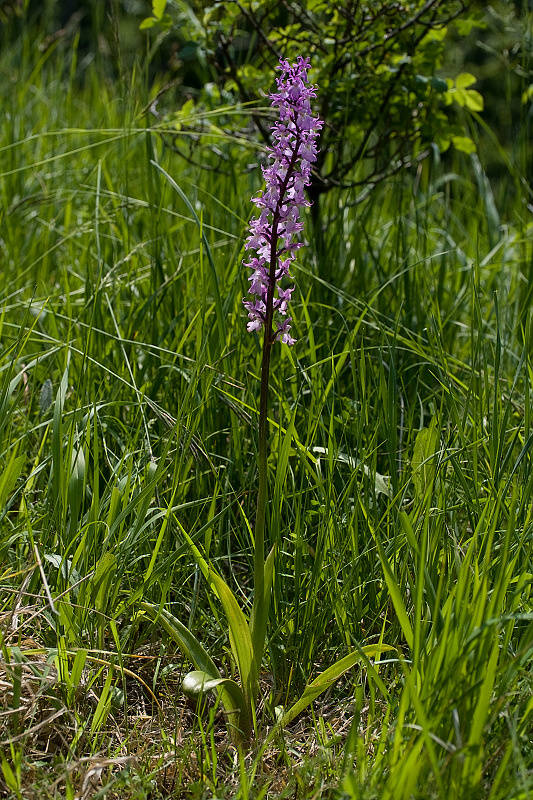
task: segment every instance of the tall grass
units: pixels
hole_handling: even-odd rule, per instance
[[[181,529],[185,528],[249,610],[253,559],[250,523],[255,507],[259,341],[247,333],[241,299],[247,287],[241,257],[252,192],[258,187],[257,148],[216,139],[236,156],[209,172],[179,157],[149,111],[150,96],[140,72],[115,85],[89,64],[77,70],[75,47],[67,53],[60,42],[40,54],[29,30],[1,56],[0,371],[0,632],[2,649],[1,786],[6,797],[75,797],[99,777],[106,797],[334,796],[349,798],[527,798],[531,789],[532,534],[531,321],[531,231],[519,193],[512,208],[501,206],[477,156],[459,156],[443,165],[433,160],[375,190],[364,202],[347,192],[322,199],[320,246],[306,248],[296,266],[295,348],[278,348],[272,368],[269,544],[278,544],[257,740],[250,756],[237,759],[216,707],[194,716],[178,690],[179,675],[188,670],[163,625],[139,612],[142,600],[164,607],[198,634],[227,674],[235,672],[219,608],[209,596]],[[396,648],[391,656],[352,671],[293,726],[265,742],[278,706],[288,706],[312,676],[352,649],[382,641]],[[202,138],[196,156],[209,167],[219,165]],[[152,161],[173,176],[181,191],[175,192]]]

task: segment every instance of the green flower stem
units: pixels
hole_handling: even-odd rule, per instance
[[[269,286],[266,303],[261,373],[258,442],[258,489],[254,538],[254,597],[252,613],[252,621],[256,619],[260,610],[266,615],[266,610],[260,606],[270,600],[264,597],[264,569],[265,565],[264,550],[266,506],[268,491],[268,471],[267,467],[268,449],[268,399],[271,352],[275,337],[273,333],[273,321],[274,311],[273,306],[276,281],[276,269],[278,261],[278,230],[281,209],[289,181],[297,161],[300,145],[300,135],[298,131],[295,144],[285,176],[280,188],[279,198],[273,214],[270,243],[269,274]],[[264,633],[256,636],[254,631],[253,643],[254,647],[254,656],[258,676],[260,670],[264,646]]]
[[[264,330],[261,375],[258,440],[258,490],[254,537],[254,597],[252,613],[252,620],[256,620],[261,605],[264,601],[264,551],[266,507],[268,491],[268,399],[271,352],[274,340],[273,333],[273,306],[277,257],[277,231],[279,220],[279,212],[277,208],[273,216],[269,271],[269,288],[267,297]],[[264,646],[264,635],[256,636],[254,624],[254,656],[258,676],[261,665]],[[285,186],[288,179],[288,171]]]
[[[268,469],[267,465],[268,449],[268,396],[270,363],[273,340],[272,331],[273,307],[273,290],[268,294],[262,356],[260,397],[259,418],[258,465],[258,488],[254,540],[254,595],[252,617],[254,622],[258,616],[260,606],[264,601],[264,548],[266,507],[268,491]],[[260,636],[261,641],[258,640],[254,624],[254,657],[258,675],[261,666],[264,644],[264,636]]]
[[[264,539],[267,495],[268,491],[267,457],[268,421],[268,396],[270,361],[272,345],[272,326],[270,323],[270,329],[265,328],[263,346],[259,418],[258,469],[258,488],[254,538],[254,591],[253,618],[255,618],[259,604],[263,601],[264,591]],[[262,657],[262,652],[254,654],[258,670]],[[262,643],[258,643],[262,651]]]

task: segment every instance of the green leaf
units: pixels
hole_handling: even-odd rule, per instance
[[[470,73],[462,73],[457,76],[455,83],[458,89],[465,89],[470,86],[476,83],[476,77]]]
[[[4,754],[2,752],[1,756],[2,762],[1,761],[2,771],[7,787],[17,794],[20,798],[19,786],[19,782],[7,760]]]
[[[405,637],[410,649],[413,645],[413,632],[402,597],[402,593],[399,587],[392,569],[389,563],[378,533],[374,528],[368,512],[360,495],[358,497],[359,505],[376,544],[377,551],[381,562],[388,590]]]
[[[477,785],[481,778],[483,757],[483,732],[490,709],[492,693],[496,676],[500,642],[496,639],[486,666],[484,678],[479,693],[472,720],[468,741],[467,755],[464,762],[463,773],[471,785]]]
[[[238,739],[249,740],[252,730],[252,719],[240,686],[229,678],[214,678],[201,670],[194,670],[186,675],[180,687],[188,697],[200,697],[207,692],[212,691],[217,693],[228,717],[228,726],[232,735]]]
[[[183,653],[197,668],[214,677],[221,677],[217,668],[209,655],[192,632],[167,610],[142,600],[138,605],[152,621],[159,623],[166,632],[178,645]]]
[[[476,152],[476,146],[472,139],[468,137],[464,136],[457,136],[453,135],[451,138],[452,143],[456,150],[469,154]]]
[[[80,684],[84,667],[87,659],[88,651],[84,649],[81,649],[76,652],[69,680],[70,684],[69,689],[69,701],[73,703],[75,690]]]
[[[152,28],[156,23],[158,21],[153,17],[148,17],[141,21],[139,25],[139,30],[144,30]]]
[[[210,571],[213,571],[190,536],[178,520],[177,523],[190,548],[199,567],[205,579],[209,582]]]
[[[250,707],[255,700],[258,688],[254,654],[250,630],[247,620],[230,588],[222,578],[206,561],[183,526],[178,522],[179,527],[189,545],[194,556],[204,576],[217,595],[223,607],[228,622],[231,645],[240,675],[246,700]]]
[[[152,574],[166,530],[170,517],[175,496],[178,488],[178,484],[175,486],[166,512],[155,544],[153,547],[149,564],[144,576],[143,583],[146,584],[150,578]]]
[[[302,696],[290,709],[281,716],[279,724],[283,726],[288,724],[320,695],[336,682],[339,678],[356,664],[362,662],[368,664],[370,659],[380,655],[384,652],[395,650],[391,645],[369,645],[352,652],[321,673],[317,678],[307,685]]]
[[[10,497],[22,470],[26,459],[26,455],[17,456],[17,448],[15,447],[8,462],[0,476],[0,513]]]
[[[107,552],[102,555],[97,564],[94,576],[89,583],[93,597],[94,610],[104,615],[107,610],[111,585],[116,569],[117,559],[113,552]]]
[[[393,605],[405,638],[410,648],[413,648],[413,630],[403,600],[401,591],[381,543],[376,534],[375,539],[387,586]]]
[[[254,612],[251,619],[250,624],[251,637],[256,671],[258,675],[261,665],[269,613],[274,569],[275,553],[276,549],[274,544],[265,561],[264,568],[263,598],[261,603],[254,604]]]
[[[417,555],[419,554],[419,545],[417,541],[411,521],[408,515],[404,510],[399,513],[399,520],[406,535],[407,540],[410,546]]]
[[[423,703],[417,691],[413,677],[413,673],[409,669],[405,668],[405,681],[417,717],[421,732],[421,739],[424,743],[425,749],[433,770],[436,782],[439,789],[439,796],[444,797],[444,789],[441,778],[438,760],[435,751],[433,740],[430,734],[432,726],[428,720]]]
[[[182,687],[185,694],[190,697],[199,695],[222,686],[226,686],[241,708],[244,703],[244,698],[241,689],[236,682],[230,679],[221,677],[214,678],[201,670],[196,670],[188,673],[185,677],[182,683]]]
[[[438,27],[433,27],[429,29],[427,34],[424,37],[422,41],[424,44],[432,42],[442,42],[446,37],[448,28],[445,26]]]
[[[229,718],[228,722],[234,732],[243,738],[248,739],[251,733],[251,717],[242,691],[236,682],[228,678],[214,678],[205,672],[200,670],[188,672],[182,683],[182,689],[188,697],[198,697],[209,691],[215,691],[219,697]]]
[[[455,20],[455,24],[458,32],[460,36],[468,36],[474,28],[485,28],[487,24],[482,21],[471,18],[459,19],[461,18]]]
[[[464,93],[464,103],[465,107],[472,111],[479,112],[483,110],[484,106],[484,102],[483,98],[481,94],[475,90],[466,90]]]
[[[522,100],[522,104],[527,104],[533,97],[533,84],[530,84],[524,92],[523,92],[521,100]]]
[[[156,20],[160,20],[163,16],[167,4],[167,0],[152,0],[152,12]]]
[[[138,605],[153,621],[159,623],[167,633],[178,645],[183,653],[194,665],[197,669],[188,675],[184,681],[184,692],[198,693],[198,681],[201,674],[205,690],[218,687],[220,691],[221,702],[229,717],[228,722],[232,736],[239,738],[249,738],[251,731],[251,708],[243,692],[234,681],[223,678],[209,655],[192,632],[168,611],[150,603],[143,601]],[[238,723],[235,718],[238,709],[239,714]],[[205,682],[218,682],[208,686]]]
[[[87,657],[88,653],[87,649],[81,649],[76,652],[73,664],[70,678],[73,686],[75,687],[79,685]]]
[[[433,483],[435,475],[435,454],[439,439],[439,435],[436,426],[436,422],[433,418],[428,428],[422,428],[416,436],[411,464],[412,468],[412,474],[416,497],[419,501],[423,499],[426,493],[431,487]]]
[[[111,704],[111,696],[110,692],[113,670],[109,669],[100,697],[97,704],[91,724],[91,732],[94,733],[99,731],[107,718]]]
[[[476,77],[468,73],[460,73],[454,82],[447,78],[448,90],[445,94],[445,102],[448,104],[455,102],[460,106],[472,111],[477,112],[482,111],[484,106],[484,101],[482,95],[475,90],[468,88],[476,82]]]
[[[473,111],[479,111],[483,110],[483,98],[478,91],[466,89],[452,89],[447,94],[460,106]]]
[[[224,609],[229,627],[231,645],[239,671],[247,705],[251,708],[255,701],[258,689],[258,680],[255,665],[254,653],[250,631],[247,621],[234,595],[223,579],[211,568],[209,576],[209,582],[215,589]]]

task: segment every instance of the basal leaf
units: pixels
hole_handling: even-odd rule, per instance
[[[251,733],[251,717],[242,690],[235,681],[227,678],[215,678],[200,670],[188,672],[182,683],[182,688],[185,694],[190,697],[198,697],[209,691],[215,691],[220,698],[228,718],[228,723],[232,731],[247,740]]]
[[[239,671],[246,701],[250,707],[255,701],[257,690],[257,675],[250,629],[247,620],[231,590],[220,576],[210,569],[209,580],[210,584],[214,587],[224,609],[230,630],[230,640]]]
[[[288,724],[346,672],[359,662],[368,663],[369,659],[374,658],[384,652],[396,649],[388,645],[369,645],[352,652],[321,673],[317,678],[307,685],[302,696],[290,709],[281,716],[280,723],[283,726]]]
[[[270,606],[271,593],[274,569],[275,551],[274,545],[265,560],[264,569],[263,598],[261,603],[254,604],[254,611],[250,623],[250,627],[256,671],[259,675],[263,652]]]
[[[209,655],[192,632],[167,610],[148,602],[142,601],[139,605],[141,609],[145,612],[150,619],[159,624],[178,645],[184,654],[197,668],[210,675],[217,678],[221,677],[219,672],[214,663]]]

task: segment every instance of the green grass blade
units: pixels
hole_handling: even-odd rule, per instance
[[[227,339],[226,326],[221,297],[217,272],[214,262],[210,246],[199,219],[194,208],[189,199],[178,184],[158,162],[152,160],[151,163],[159,170],[186,205],[196,222],[200,231],[204,247],[205,247],[211,271],[212,282],[215,298],[215,309],[221,342],[223,346]]]
[[[197,668],[212,677],[221,678],[220,674],[212,659],[196,637],[176,617],[166,610],[158,606],[141,600],[138,607],[155,623],[159,624],[165,631],[178,645],[183,653]]]
[[[280,725],[286,726],[294,719],[318,697],[335,683],[345,673],[359,663],[369,664],[369,659],[373,659],[385,652],[392,651],[396,649],[388,645],[367,645],[347,655],[325,670],[310,683],[306,687],[303,694],[296,703],[284,712],[280,720]],[[380,683],[386,695],[386,688],[378,677],[378,686]],[[374,680],[376,680],[376,673],[374,673]]]

